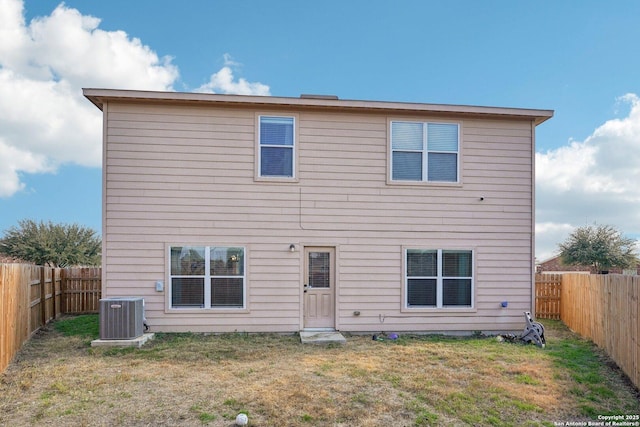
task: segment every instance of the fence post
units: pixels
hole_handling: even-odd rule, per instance
[[[66,268],[61,268],[60,273],[60,278],[61,304],[60,302],[61,309],[61,313],[67,313],[66,296],[67,287],[66,284]]]
[[[52,295],[52,319],[56,320],[56,269],[52,267],[51,270],[51,277],[52,283],[51,281]]]
[[[40,304],[41,322],[41,326],[45,326],[47,322],[46,315],[46,280],[45,267],[39,267],[40,273]]]

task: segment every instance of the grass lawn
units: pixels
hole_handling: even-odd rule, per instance
[[[562,422],[597,420],[598,415],[640,415],[639,395],[610,360],[589,342],[578,338],[558,322],[546,321],[547,348],[503,342],[490,338],[461,338],[402,336],[397,340],[372,341],[371,336],[347,336],[346,346],[301,346],[298,336],[238,334],[213,335],[191,334],[156,334],[156,339],[140,349],[90,348],[90,340],[98,336],[97,315],[61,319],[31,339],[0,378],[0,425],[103,426],[232,426],[238,412],[248,413],[250,426],[415,426],[440,425],[552,426]]]

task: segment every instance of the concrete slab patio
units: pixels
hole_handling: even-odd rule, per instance
[[[141,336],[133,339],[111,339],[107,340],[103,339],[96,339],[91,342],[91,347],[137,347],[139,348],[143,345],[148,341],[154,339],[154,333],[146,333]]]

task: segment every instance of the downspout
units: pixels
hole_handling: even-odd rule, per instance
[[[107,215],[107,209],[106,205],[107,201],[107,181],[106,177],[107,173],[107,140],[108,118],[109,102],[104,102],[102,106],[103,118],[102,147],[102,224],[101,231],[102,229],[101,268],[101,298],[107,298],[107,280],[106,273],[107,269],[105,264],[107,259],[107,235],[106,231]]]
[[[534,319],[536,315],[535,308],[535,275],[536,271],[535,264],[535,216],[536,206],[535,202],[536,198],[535,183],[536,172],[535,143],[535,128],[536,126],[534,120],[531,120],[531,148],[532,170],[531,174],[532,178],[531,183],[532,187],[531,196],[531,205],[532,209],[531,216],[531,259],[531,276],[530,281],[531,285],[531,308],[530,312],[534,314]]]

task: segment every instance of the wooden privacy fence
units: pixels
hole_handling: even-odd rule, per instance
[[[99,313],[99,301],[101,293],[101,268],[97,267],[91,267],[89,268],[71,268],[63,270],[63,298],[64,304],[63,313],[68,314],[74,314]]]
[[[562,278],[562,274],[535,274],[535,318],[560,320],[561,312],[561,298]]]
[[[25,341],[29,339],[35,332],[50,321],[66,313],[78,314],[98,312],[101,289],[101,268],[53,268],[23,264],[0,264],[0,373],[4,370]]]
[[[536,318],[559,319],[573,331],[592,341],[606,352],[629,377],[636,387],[640,387],[640,276],[610,275],[598,275],[573,273],[563,274],[536,274],[536,299],[535,304]]]
[[[564,274],[562,281],[562,296],[561,319],[569,328],[603,348],[606,352],[629,377],[636,387],[640,387],[640,276]]]

